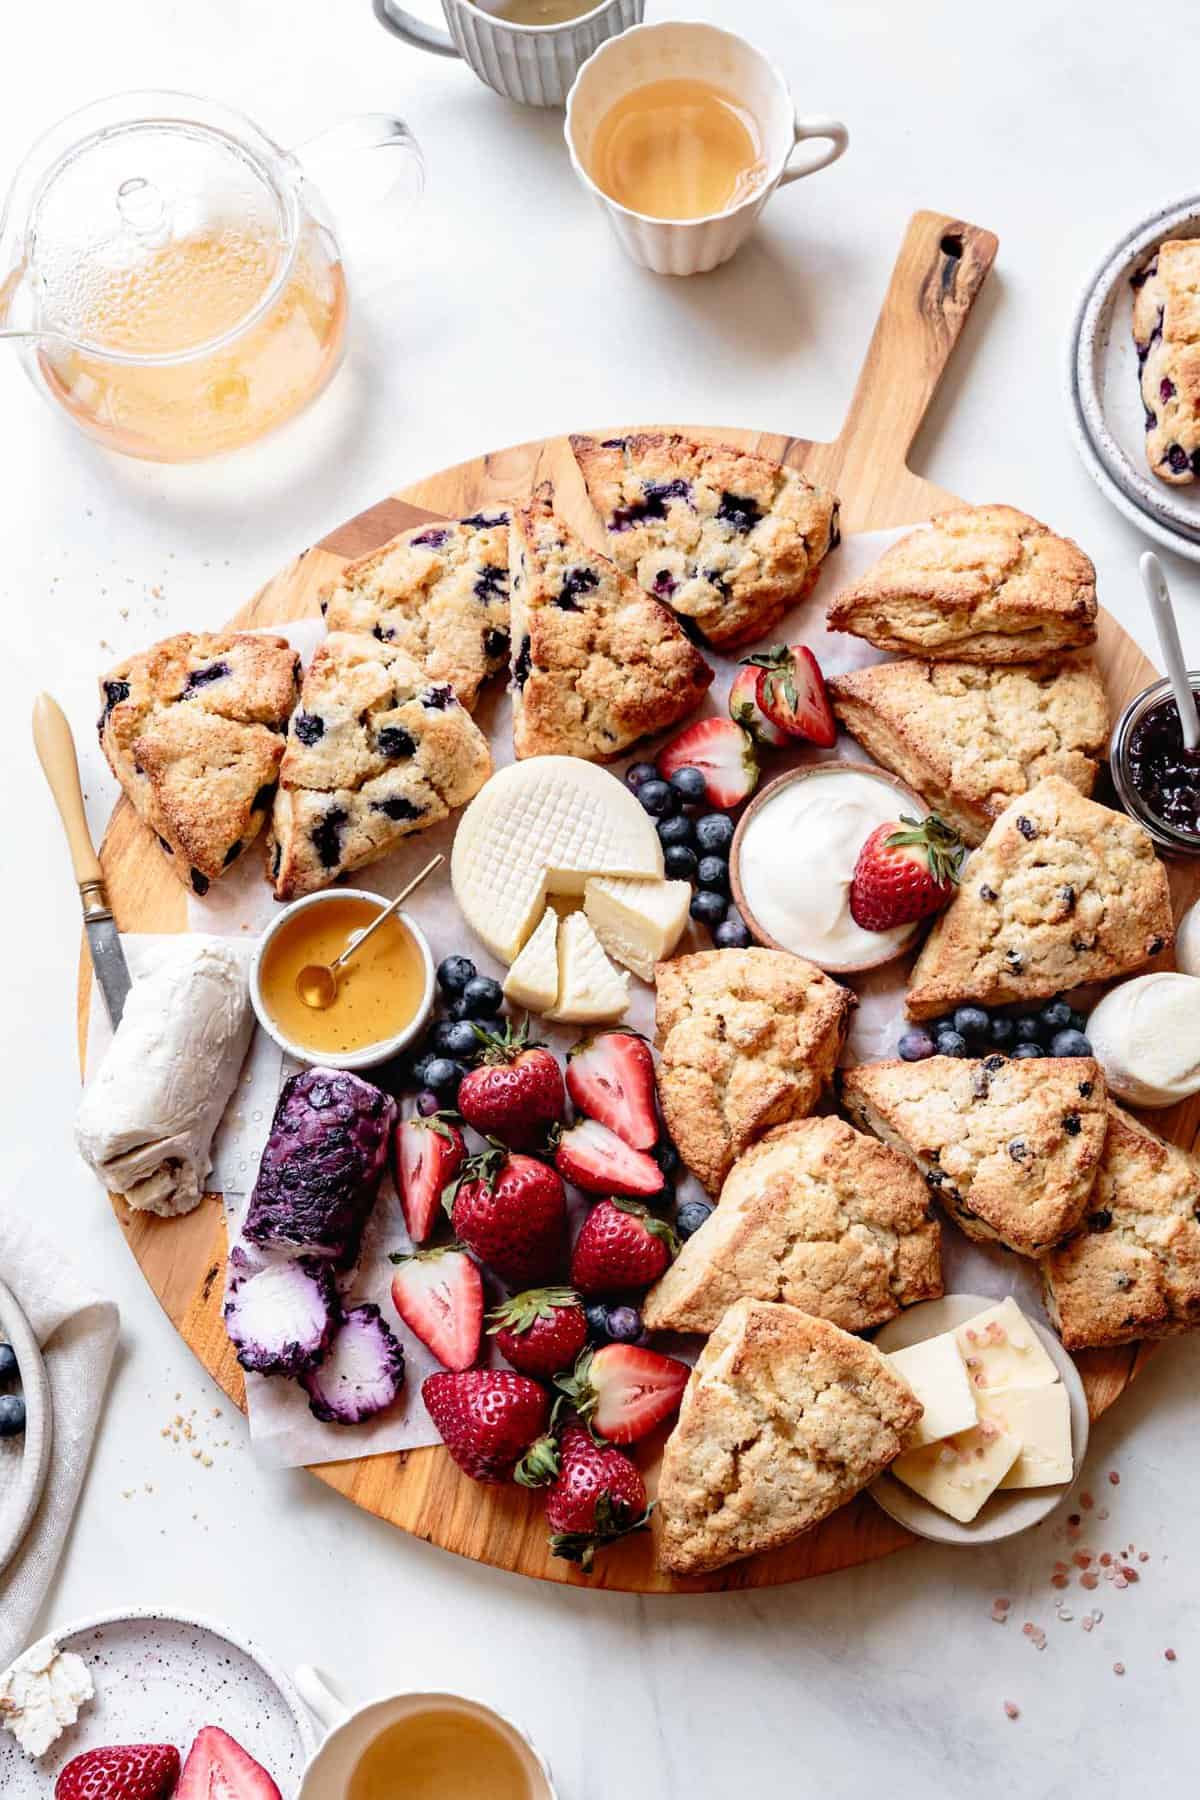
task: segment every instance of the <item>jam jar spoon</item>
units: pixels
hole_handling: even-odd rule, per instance
[[[1161,562],[1153,551],[1141,554],[1139,563],[1144,589],[1149,603],[1166,669],[1178,711],[1184,748],[1187,753],[1194,754],[1200,749],[1200,719],[1182,650],[1175,613]]]

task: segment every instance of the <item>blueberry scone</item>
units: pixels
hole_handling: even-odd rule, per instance
[[[1088,982],[1110,980],[1143,967],[1171,943],[1173,927],[1167,877],[1145,829],[1126,816],[1086,798],[1059,776],[1048,776],[1008,805],[964,866],[954,899],[935,922],[912,972],[906,1008],[912,1018],[928,1018],[968,1000],[990,1005],[1045,999]]]
[[[1137,351],[1146,430],[1146,454],[1151,471],[1162,481],[1181,486],[1200,476],[1200,238],[1164,242],[1145,267],[1131,278],[1134,290],[1133,333]]]
[[[1061,776],[1085,795],[1091,794],[1110,730],[1104,688],[1095,667],[1084,658],[1053,665],[991,667],[959,662],[895,661],[830,677],[827,684],[836,717],[877,763],[899,776],[957,829],[968,844],[978,846],[1005,805],[1047,775]]]
[[[607,530],[609,553],[620,568],[686,620],[714,647],[729,648],[758,638],[807,593],[827,552],[838,544],[838,499],[789,467],[727,446],[700,443],[663,432],[602,440],[577,435],[570,440],[592,503]]]
[[[1107,1139],[1097,1177],[1080,1230],[1043,1260],[1042,1273],[1048,1313],[1068,1349],[1112,1345],[1171,1335],[1200,1326],[1200,1159],[1166,1142],[1124,1110],[1110,1103]]]
[[[646,1297],[642,1311],[647,1328],[711,1333],[729,1306],[743,1297],[785,1302],[851,1331],[865,1331],[890,1319],[904,1306],[941,1296],[940,1230],[920,1176],[907,1158],[834,1116],[801,1119],[775,1128],[738,1159],[722,1187],[719,1204]]]
[[[1022,512],[1004,505],[949,510],[894,544],[864,576],[837,595],[828,610],[829,629],[851,633],[884,650],[926,658],[1005,664],[1036,662],[1054,654],[1091,644],[1095,639],[1097,608],[1094,566],[1078,546]]]
[[[112,770],[134,808],[154,832],[177,875],[200,896],[237,859],[268,821],[284,747],[284,733],[299,690],[300,660],[282,637],[231,632],[216,634],[181,633],[117,664],[101,681],[100,743]]]
[[[360,633],[331,633],[318,648],[304,678],[299,707],[292,718],[276,796],[268,850],[268,869],[277,899],[288,900],[328,885],[339,875],[385,856],[405,836],[436,824],[478,792],[492,770],[487,742],[458,700],[452,685],[432,683],[424,669],[403,651]]]
[[[321,595],[321,608],[330,631],[370,632],[379,641],[395,645],[421,664],[432,681],[452,684],[462,705],[473,711],[483,682],[507,666],[509,655],[509,513],[498,509],[462,520],[428,523],[402,533],[372,553],[349,563]]]
[[[674,724],[697,707],[712,679],[712,670],[685,635],[671,611],[590,548],[555,515],[547,489],[540,489],[531,502],[516,513],[510,536],[512,613],[514,746],[517,758],[562,753],[598,761],[611,760],[640,738]]]
[[[842,1076],[842,1104],[858,1124],[913,1160],[932,1192],[970,1238],[998,1242],[1026,1256],[1040,1256],[1074,1229],[1083,1215],[1102,1154],[1106,1127],[1106,1089],[1100,1065],[1088,1058],[1009,1059],[996,1055],[978,1061],[937,1056],[919,1062],[887,1061],[848,1068]]]
[[[790,1305],[744,1299],[729,1308],[703,1349],[685,1389],[678,1420],[665,1447],[658,1493],[661,1567],[676,1576],[697,1575],[787,1543],[850,1500],[892,1462],[924,1410],[911,1389],[874,1346]]]
[[[661,1044],[659,1098],[667,1128],[683,1160],[711,1192],[718,1191],[736,1159],[770,1127],[810,1114],[833,1075],[856,1001],[853,994],[806,960],[783,952],[754,948],[699,952],[656,965],[656,1022]]]

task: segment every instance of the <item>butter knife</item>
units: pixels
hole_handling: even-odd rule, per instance
[[[91,840],[84,809],[75,745],[69,723],[58,702],[44,692],[36,699],[33,714],[33,735],[36,752],[62,820],[82,904],[84,924],[93,966],[114,1031],[119,1025],[131,983],[119,934],[106,896],[102,869]]]

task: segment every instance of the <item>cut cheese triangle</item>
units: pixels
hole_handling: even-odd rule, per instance
[[[563,1022],[585,1023],[607,1021],[620,1017],[628,1006],[628,976],[621,973],[608,958],[583,912],[576,911],[563,920],[558,930],[558,991],[554,1007],[546,1011],[546,1017]]]
[[[691,883],[684,881],[651,882],[612,878],[598,878],[588,881],[584,891],[584,910],[607,953],[646,982],[653,982],[656,963],[669,957],[677,946],[687,924],[692,897]]]
[[[554,1004],[558,994],[559,976],[557,950],[559,927],[558,915],[552,906],[548,906],[540,922],[513,963],[503,984],[504,994],[511,1003],[539,1013],[546,1013]]]

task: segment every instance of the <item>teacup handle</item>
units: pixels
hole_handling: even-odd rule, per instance
[[[406,43],[441,56],[458,58],[461,54],[447,33],[414,17],[404,8],[394,4],[394,0],[373,0],[373,7],[376,18],[386,29]]]
[[[786,166],[780,180],[781,186],[803,178],[829,166],[840,158],[848,148],[848,130],[841,121],[823,116],[805,120],[797,116],[795,124],[793,152],[796,144],[809,139],[828,139],[827,148],[800,167]],[[792,150],[787,159],[790,164]]]
[[[330,1681],[311,1665],[300,1665],[293,1671],[293,1681],[303,1700],[328,1733],[334,1730],[350,1717],[351,1709],[349,1704],[339,1693]]]

